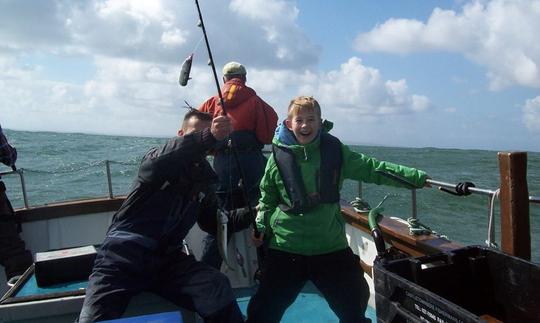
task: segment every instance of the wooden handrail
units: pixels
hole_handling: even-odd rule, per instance
[[[462,248],[462,245],[434,235],[424,235],[414,236],[409,234],[409,228],[407,224],[385,217],[384,217],[380,220],[379,225],[383,233],[383,236],[386,242],[400,250],[412,256],[420,256]],[[356,213],[353,207],[342,205],[341,212],[347,222],[354,227],[370,234],[367,214]]]

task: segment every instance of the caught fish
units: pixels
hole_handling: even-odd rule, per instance
[[[235,248],[236,254],[236,259],[237,263],[240,267],[242,272],[243,277],[246,278],[247,276],[246,271],[244,267],[244,259],[242,255],[238,249],[239,248]]]
[[[186,86],[190,77],[190,72],[192,64],[193,56],[193,54],[190,54],[185,60],[182,65],[182,66],[179,78],[179,84],[182,86]]]
[[[229,262],[228,255],[228,244],[227,229],[228,217],[226,211],[218,209],[217,214],[217,230],[218,246],[219,252],[224,262],[228,269],[234,270]]]

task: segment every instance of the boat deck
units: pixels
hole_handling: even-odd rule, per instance
[[[78,314],[83,298],[82,292],[87,285],[87,281],[76,282],[54,285],[44,288],[38,287],[33,272],[27,272],[23,281],[8,292],[9,298],[8,304],[0,305],[0,312],[4,318],[11,317],[8,321],[31,322],[55,321],[59,322],[64,320],[72,322]],[[317,289],[309,282],[292,305],[285,313],[281,322],[311,322],[340,322]],[[168,312],[175,309],[173,305],[152,295],[143,295],[136,298],[133,303],[144,304],[145,311],[143,313],[130,311],[128,306],[127,316],[138,315],[136,322],[146,322],[145,317],[140,315]],[[62,303],[72,305],[65,307],[67,313],[41,313],[50,315],[49,320],[42,316],[38,318],[26,310],[38,309],[41,302],[47,302]],[[250,288],[238,288],[234,290],[242,313],[246,315],[247,308],[251,295],[255,293],[256,287]],[[376,322],[375,310],[369,306],[365,316]],[[185,322],[197,322],[197,319],[193,319],[192,314],[181,311]],[[8,314],[10,305],[14,307],[13,317]],[[156,318],[148,315],[148,320],[152,321]],[[170,316],[173,320],[169,322],[179,322]],[[135,305],[140,311],[141,305]],[[43,309],[52,309],[47,306]],[[62,308],[61,305],[55,308]],[[4,322],[1,317],[0,322]],[[20,306],[24,308],[15,308]]]
[[[307,283],[303,290],[292,305],[286,311],[281,321],[285,323],[294,323],[298,322],[313,323],[322,322],[326,323],[333,322],[339,322],[339,320],[328,305],[325,299],[321,296],[319,292],[311,283]],[[235,290],[237,297],[237,301],[242,312],[245,316],[250,297],[254,294],[256,287],[252,288],[242,289]],[[377,322],[375,310],[369,306],[366,312],[366,317],[371,319],[373,322]]]

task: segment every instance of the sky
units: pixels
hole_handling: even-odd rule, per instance
[[[238,61],[246,66],[248,84],[284,118],[290,100],[299,95],[311,95],[321,103],[323,118],[334,122],[333,134],[352,144],[409,147],[427,147],[540,152],[540,0],[504,0],[482,1],[448,0],[361,0],[328,1],[324,0],[199,0],[219,80],[222,66],[229,61]],[[0,123],[4,129],[161,137],[174,136],[186,111],[185,101],[196,108],[217,91],[198,19],[195,2],[190,0],[27,0],[0,0]],[[185,88],[178,84],[181,63],[192,52],[194,57],[191,79]]]

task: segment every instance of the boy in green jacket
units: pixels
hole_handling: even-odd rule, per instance
[[[268,252],[263,266],[260,286],[248,305],[248,322],[279,322],[287,307],[291,305],[308,280],[312,281],[324,296],[331,308],[342,322],[370,322],[364,315],[369,297],[369,289],[356,255],[349,248],[345,232],[345,221],[340,213],[339,193],[344,179],[351,179],[364,182],[402,187],[399,183],[377,172],[381,171],[397,175],[413,183],[419,188],[424,186],[428,174],[422,171],[374,159],[352,151],[323,129],[320,106],[314,98],[302,96],[292,100],[289,106],[287,119],[277,128],[273,143],[273,152],[267,163],[264,176],[261,181],[261,196],[256,224],[261,236],[254,241],[260,245],[264,238],[268,243]]]

